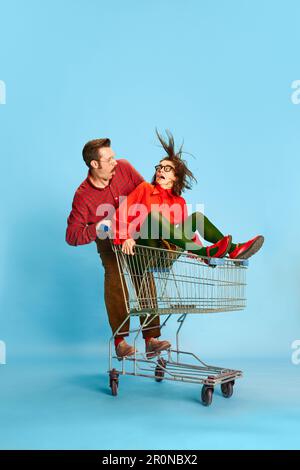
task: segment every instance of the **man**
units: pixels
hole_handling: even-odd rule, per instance
[[[111,218],[115,209],[119,206],[120,198],[125,197],[135,189],[144,179],[132,166],[129,162],[123,159],[117,160],[111,146],[110,138],[91,140],[84,147],[82,153],[84,161],[89,168],[87,177],[76,190],[73,201],[72,210],[68,218],[66,236],[67,243],[73,246],[86,244],[95,241],[105,271],[104,286],[105,303],[112,332],[115,333],[127,316],[127,312],[116,257],[111,247],[110,240],[98,238],[101,221]],[[161,341],[157,339],[160,335],[159,317],[154,317],[151,323],[152,328],[142,332],[146,343],[146,351],[149,356],[169,348],[171,344],[167,341]],[[118,357],[126,357],[135,354],[134,348],[125,341],[124,337],[128,336],[129,322],[127,322],[115,338],[116,353]]]

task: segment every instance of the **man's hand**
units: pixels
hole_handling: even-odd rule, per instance
[[[131,238],[128,238],[122,245],[122,252],[126,254],[129,254],[134,255],[134,253],[133,249],[136,244],[135,240]]]
[[[108,234],[108,233],[111,229],[112,224],[111,220],[107,219],[108,220],[102,220],[96,225],[96,229],[97,237],[101,239],[103,239],[107,238]],[[104,228],[105,226],[105,230]]]
[[[107,219],[102,219],[96,226],[96,230],[99,230],[101,225],[108,227],[110,230],[112,225],[112,224],[111,220]]]

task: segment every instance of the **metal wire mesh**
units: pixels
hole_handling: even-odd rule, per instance
[[[213,266],[209,265],[210,260],[193,256],[185,252],[160,249],[136,245],[134,255],[125,255],[121,249],[121,245],[113,246],[117,258],[123,289],[124,296],[128,312],[132,315],[141,315],[147,313],[166,314],[205,313],[222,312],[240,310],[244,309],[246,305],[245,291],[247,262],[225,258],[214,260],[217,264]]]

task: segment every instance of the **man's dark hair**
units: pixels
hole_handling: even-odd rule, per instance
[[[186,161],[182,159],[183,147],[183,143],[176,153],[175,148],[174,139],[170,131],[166,130],[166,132],[168,139],[168,143],[163,139],[156,129],[156,133],[161,145],[167,154],[161,161],[168,160],[172,162],[175,166],[175,176],[177,176],[177,180],[174,182],[173,191],[174,194],[180,196],[185,189],[191,189],[192,183],[197,181],[192,172],[188,169]],[[155,173],[151,182],[152,184],[156,184],[156,173]]]
[[[98,139],[92,140],[86,143],[82,151],[82,155],[85,162],[88,167],[90,168],[90,164],[92,160],[100,161],[99,160],[99,149],[103,148],[104,147],[110,147],[111,143],[110,139],[108,138],[101,138],[103,139]]]

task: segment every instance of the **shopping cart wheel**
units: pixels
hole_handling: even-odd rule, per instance
[[[206,385],[205,384],[202,388],[201,395],[202,402],[204,406],[210,406],[212,402],[212,398],[214,391],[213,387],[210,387]]]
[[[113,396],[117,396],[118,390],[118,384],[116,380],[112,380],[111,384],[111,388],[112,394]]]
[[[118,392],[118,384],[119,380],[118,379],[119,375],[116,369],[112,369],[109,374],[110,379],[109,382],[113,397],[114,396],[116,396]]]
[[[232,382],[229,382],[221,384],[221,389],[222,393],[225,398],[229,398],[231,397],[233,393],[233,389],[234,381],[230,381]]]
[[[158,364],[155,369],[155,379],[157,382],[161,382],[163,380],[164,376],[164,372],[165,372],[161,367],[161,365],[164,369],[166,365],[166,361],[163,359],[161,357],[158,361]]]

